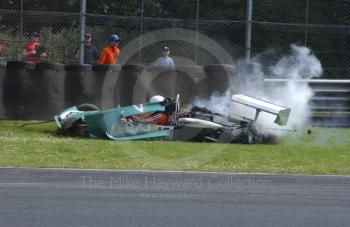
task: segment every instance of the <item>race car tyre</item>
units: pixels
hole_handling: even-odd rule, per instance
[[[81,104],[77,106],[77,109],[80,111],[99,111],[100,109],[95,105],[88,103],[83,103],[85,104]]]
[[[73,123],[72,127],[59,131],[60,134],[72,136],[79,136],[88,137],[89,135],[88,129],[86,123],[82,120],[81,119]],[[99,109],[98,107],[92,104],[88,103],[84,103],[77,106],[77,109],[80,111],[98,111]]]
[[[244,136],[243,141],[245,144],[254,144],[255,142],[255,135],[252,133],[248,131],[246,135]]]

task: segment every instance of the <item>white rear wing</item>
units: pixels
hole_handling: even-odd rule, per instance
[[[259,99],[254,98],[252,97],[241,94],[235,94],[237,95],[233,95],[231,100],[234,102],[253,108],[256,110],[256,115],[255,120],[256,120],[260,111],[263,111],[271,114],[276,115],[276,119],[274,121],[276,124],[281,125],[285,125],[287,124],[291,109]]]

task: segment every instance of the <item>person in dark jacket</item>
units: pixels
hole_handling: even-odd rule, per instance
[[[84,64],[96,64],[99,56],[99,52],[96,47],[92,42],[92,37],[90,33],[86,33],[85,35],[84,44]],[[76,58],[79,58],[79,48],[77,48],[77,49],[75,52]]]

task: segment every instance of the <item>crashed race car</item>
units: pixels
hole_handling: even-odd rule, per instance
[[[193,141],[206,141],[228,143],[244,143],[249,144],[262,142],[267,138],[266,134],[259,131],[261,127],[257,127],[257,121],[261,112],[271,115],[274,119],[274,124],[281,125],[286,125],[290,114],[290,108],[283,107],[263,100],[240,94],[236,94],[231,96],[232,109],[232,113],[225,115],[221,113],[217,113],[204,107],[192,106],[189,110],[180,108],[180,103],[179,94],[175,99],[159,96],[155,96],[150,99],[149,103],[113,108],[105,110],[100,110],[96,107],[90,104],[85,104],[77,107],[75,106],[69,108],[54,117],[59,132],[63,134],[86,136],[93,138],[106,138],[116,140],[125,140],[148,139],[154,138],[170,140]],[[254,116],[248,116],[245,112],[235,110],[244,107],[254,112]]]

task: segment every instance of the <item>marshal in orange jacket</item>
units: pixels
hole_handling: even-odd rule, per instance
[[[121,50],[117,47],[109,46],[102,48],[101,53],[98,59],[98,64],[116,64],[120,51]]]

